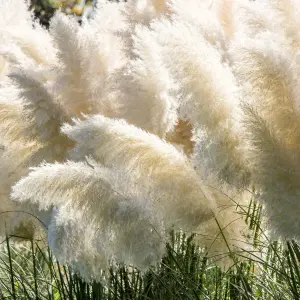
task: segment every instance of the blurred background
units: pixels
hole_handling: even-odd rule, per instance
[[[44,26],[49,27],[49,21],[53,15],[56,9],[60,9],[68,14],[73,14],[77,16],[80,22],[81,17],[84,15],[88,17],[92,13],[93,8],[96,4],[97,0],[30,0],[31,5],[30,6],[31,10],[33,10],[35,15],[40,21]]]

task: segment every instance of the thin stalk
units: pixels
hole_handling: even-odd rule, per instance
[[[9,239],[8,235],[6,235],[6,241],[8,253],[9,262],[10,274],[11,283],[12,295],[13,300],[17,300],[16,295],[15,285],[14,280],[14,274],[12,262]]]

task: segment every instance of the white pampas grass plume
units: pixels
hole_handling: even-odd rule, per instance
[[[193,0],[189,1],[189,5],[186,4],[186,1],[182,0],[170,0],[170,9],[173,13],[171,19],[175,22],[178,20],[186,22],[190,24],[198,30],[209,43],[217,48],[221,51],[227,50],[227,43],[225,33],[220,21],[216,16],[215,11],[211,9],[210,5],[205,1],[201,1]],[[197,12],[197,14],[194,13]]]
[[[118,3],[104,0],[98,0],[92,16],[89,20],[83,20],[83,26],[89,25],[90,27],[99,32],[108,32],[113,34],[116,33],[116,34],[125,29],[127,25],[125,21],[126,17],[124,15],[123,11],[126,4],[122,2]]]
[[[166,0],[132,0],[126,5],[121,9],[123,15],[125,20],[125,26],[123,30],[120,30],[119,34],[122,36],[124,43],[123,47],[124,51],[130,59],[135,56],[132,50],[133,42],[133,35],[135,31],[136,26],[145,25],[147,28],[154,19],[159,18],[169,14],[168,4]]]
[[[52,44],[52,40],[49,32],[38,23],[33,20],[32,12],[29,12],[28,2],[23,0],[12,0],[4,1],[4,0],[0,2],[0,9],[4,12],[0,22],[0,36],[3,44],[0,46],[0,50],[7,60],[13,63],[21,64],[25,61],[34,63],[38,65],[42,65],[45,67],[53,67],[56,62],[56,51]],[[14,52],[11,48],[15,48]]]
[[[154,213],[150,202],[145,199],[138,199],[130,190],[126,193],[126,187],[119,189],[116,181],[116,176],[112,171],[95,164],[69,162],[65,164],[47,164],[35,169],[13,187],[12,198],[22,203],[28,202],[39,205],[40,210],[46,210],[53,206],[57,206],[57,213],[50,226],[49,240],[53,250],[63,262],[82,263],[88,259],[92,251],[96,256],[103,256],[103,263],[97,267],[99,271],[109,260],[134,265],[142,269],[147,268],[160,260],[164,252],[165,236],[159,214]],[[90,232],[86,246],[81,236],[84,232]],[[87,261],[87,267],[94,265]],[[96,254],[97,247],[100,251]],[[89,258],[93,260],[93,255]]]
[[[275,17],[272,21],[278,24],[276,28],[277,32],[282,34],[290,45],[295,53],[300,50],[300,35],[299,31],[300,29],[300,25],[299,16],[300,18],[299,1],[297,0],[288,0],[284,2],[277,0],[272,1],[267,1],[270,7],[270,9],[274,11]]]
[[[297,109],[299,105],[299,98],[297,90],[299,84],[297,79],[299,75],[297,64],[290,47],[281,43],[281,37],[275,34],[261,34],[259,38],[253,39],[245,39],[240,43],[238,42],[232,47],[231,54],[234,60],[234,70],[240,81],[244,102],[259,108],[262,116],[277,130],[277,134],[280,134],[281,138],[285,140],[297,136],[295,133],[299,125],[299,119]]]
[[[108,199],[112,196],[109,190],[109,183],[106,179],[105,173],[109,174],[107,169],[98,167],[96,170],[88,164],[81,162],[72,162],[70,161],[64,164],[54,163],[56,164],[43,164],[39,167],[33,168],[29,175],[18,182],[13,188],[12,197],[16,199],[20,202],[25,202],[29,201],[36,204],[39,204],[40,209],[47,209],[51,206],[57,206],[72,201],[74,205],[82,206],[86,205],[86,202],[82,202],[83,195],[91,195],[87,198],[98,197],[96,191],[98,190],[100,199],[102,194],[105,199]],[[96,201],[89,200],[91,205],[95,205],[96,206],[91,208],[91,212],[98,213],[96,207],[103,204]]]
[[[32,22],[32,24],[28,24],[28,26],[21,29],[19,27],[10,29],[9,27],[5,34],[6,42],[9,47],[17,47],[18,51],[13,52],[7,47],[0,47],[2,53],[10,62],[15,63],[22,64],[24,57],[27,62],[31,62],[45,67],[53,67],[56,63],[56,50],[53,46],[52,39],[47,30],[42,27],[37,23]]]
[[[255,174],[254,183],[257,188],[257,197],[264,205],[265,212],[271,233],[275,236],[287,239],[298,239],[300,226],[297,215],[298,208],[299,204],[297,200],[299,196],[299,166],[300,160],[295,149],[290,149],[278,135],[276,130],[257,112],[257,110],[249,105],[244,105],[245,120],[245,124],[248,134],[248,138],[251,143],[250,160],[252,169]]]
[[[33,162],[34,156],[38,151],[41,146],[34,142],[27,142],[23,140],[14,142],[10,141],[6,142],[2,140],[0,156],[0,188],[1,192],[0,199],[0,210],[1,214],[0,223],[0,236],[3,236],[7,233],[11,234],[14,233],[15,229],[21,226],[24,234],[26,235],[26,230],[32,234],[32,230],[28,228],[25,224],[29,224],[29,228],[32,228],[32,223],[31,216],[21,211],[30,212],[30,208],[24,206],[13,202],[9,200],[10,189],[12,185],[18,181],[22,176],[26,175],[28,168]]]
[[[82,159],[87,155],[91,155],[98,161],[109,167],[114,167],[125,175],[130,185],[135,184],[146,198],[151,195],[157,206],[158,211],[162,211],[168,225],[174,224],[178,227],[188,230],[192,230],[202,222],[213,217],[212,209],[214,205],[213,200],[205,191],[199,180],[199,178],[191,166],[187,158],[172,146],[154,135],[146,132],[132,125],[127,124],[124,120],[118,120],[106,118],[100,115],[95,115],[84,121],[74,120],[75,125],[64,125],[62,131],[78,143],[77,144],[70,156],[76,159]]]
[[[175,87],[170,75],[163,62],[162,55],[159,46],[156,42],[154,37],[146,27],[137,26],[133,38],[133,48],[134,58],[130,60],[125,70],[121,70],[120,77],[115,79],[118,83],[117,85],[120,92],[118,96],[121,107],[119,117],[126,119],[128,122],[137,126],[160,137],[164,138],[168,132],[172,131],[177,121],[177,114],[178,102],[174,95]]]
[[[2,0],[0,2],[0,9],[3,13],[0,22],[0,35],[1,41],[0,52],[3,52],[3,48],[8,50],[0,55],[0,81],[4,80],[9,70],[9,59],[6,54],[11,50],[11,45],[12,44],[8,42],[10,35],[11,37],[10,30],[20,27],[19,28],[28,26],[31,21],[31,17],[28,11],[28,6],[26,2],[22,0],[10,0],[6,1]],[[7,44],[11,44],[8,46]]]
[[[182,106],[180,109],[181,116],[188,119],[195,126],[203,125],[213,130],[224,120],[228,120],[235,104],[237,104],[235,79],[228,66],[222,62],[222,58],[220,52],[209,44],[204,37],[200,34],[190,25],[179,21],[174,24],[166,20],[155,22],[152,26],[162,47],[165,62],[172,73],[180,89],[179,94],[181,97]]]
[[[234,70],[240,81],[243,98],[246,103],[242,106],[244,114],[243,120],[246,133],[245,138],[249,143],[248,161],[254,175],[252,179],[257,191],[257,197],[264,205],[264,210],[272,233],[278,237],[294,239],[299,237],[299,225],[298,218],[295,214],[297,207],[297,199],[299,192],[298,176],[299,172],[299,124],[299,98],[298,94],[299,74],[296,58],[293,53],[293,49],[287,45],[285,41],[282,42],[282,36],[274,33],[263,33],[251,39],[236,41],[232,48],[231,53],[234,63]]]
[[[55,100],[51,94],[46,84],[43,83],[41,79],[36,78],[35,74],[27,74],[27,72],[18,72],[10,75],[15,85],[19,90],[19,96],[23,99],[24,103],[24,108],[27,113],[27,117],[34,125],[40,132],[39,137],[42,141],[46,141],[53,136],[59,132],[60,122],[64,122],[68,119],[64,115],[64,111]]]
[[[141,211],[140,203],[132,203],[128,206],[121,200],[116,211],[117,222],[112,221],[109,223],[99,223],[91,222],[90,216],[67,205],[60,206],[52,216],[52,220],[48,230],[48,239],[50,247],[57,258],[63,263],[68,263],[85,279],[89,281],[103,279],[103,271],[107,271],[110,267],[118,263],[130,265],[138,268],[143,271],[160,261],[165,251],[165,238],[163,232],[158,232],[150,222],[154,220],[148,215],[143,215],[144,208]],[[130,220],[126,213],[130,210],[130,216],[136,219]]]
[[[83,71],[81,60],[81,33],[79,25],[75,19],[58,12],[52,19],[50,25],[50,33],[53,38],[55,47],[58,49],[57,57],[58,55],[59,64],[56,70],[57,76],[56,76],[54,89],[57,95],[56,96],[66,108],[71,116],[78,115],[81,113],[89,113],[91,110],[91,106],[85,96],[85,88],[81,79]]]
[[[132,0],[129,4],[125,9],[125,14],[127,15],[128,21],[134,25],[136,24],[149,25],[151,21],[155,18],[159,17],[164,14],[168,12],[168,8],[167,1],[165,0]]]
[[[24,171],[31,165],[34,156],[41,147],[41,145],[35,142],[26,142],[24,139],[23,140],[13,142],[9,141],[1,141],[1,153],[0,151],[1,166],[0,171],[1,183],[2,189],[5,185],[5,191],[11,186],[11,184],[18,180],[18,178],[24,175]]]
[[[30,12],[29,14],[28,7],[28,2],[21,0],[1,0],[0,3],[0,9],[4,12],[0,21],[0,26],[1,30],[4,30],[7,25],[14,26],[27,26],[29,22],[30,24],[31,19]]]
[[[90,281],[95,280],[99,281],[103,279],[101,269],[104,270],[108,269],[110,261],[108,259],[111,248],[106,246],[110,243],[105,238],[105,231],[94,223],[90,221],[90,217],[77,210],[73,210],[69,205],[64,205],[58,210],[54,208],[51,218],[51,222],[48,228],[48,242],[51,250],[60,263],[65,264],[69,264],[75,272],[79,274],[86,281]]]
[[[101,113],[105,115],[114,116],[118,106],[115,102],[114,98],[110,96],[110,80],[109,75],[124,64],[124,57],[121,51],[121,40],[111,32],[103,28],[94,28],[88,22],[81,28],[75,19],[64,15],[58,12],[51,21],[50,28],[50,32],[58,49],[59,64],[56,69],[57,75],[54,82],[54,87],[55,95],[65,108],[69,116],[76,116],[80,117],[82,113]]]
[[[80,85],[84,92],[84,96],[91,105],[93,113],[100,113],[108,116],[115,117],[120,108],[120,105],[118,99],[118,95],[115,95],[115,86],[118,80],[115,76],[124,66],[127,62],[127,59],[122,50],[123,42],[121,38],[114,32],[104,26],[94,26],[95,21],[92,21],[85,23],[81,30],[85,33],[81,37],[80,57],[82,69]],[[106,20],[98,20],[100,24]]]
[[[213,173],[221,183],[230,185],[238,189],[242,189],[246,187],[250,184],[252,175],[251,170],[247,164],[247,144],[243,144],[238,135],[233,135],[230,127],[220,132],[215,136],[211,135],[203,130],[197,130],[194,136],[195,141],[195,145],[193,157],[193,162],[200,174],[204,174],[208,178]]]
[[[189,121],[193,127],[193,138],[196,142],[195,151],[195,164],[207,173],[215,173],[222,182],[227,182],[238,187],[246,186],[249,181],[249,171],[244,168],[243,146],[239,138],[240,130],[238,119],[239,111],[238,107],[239,97],[237,86],[234,76],[228,64],[224,62],[220,51],[214,47],[191,25],[178,20],[173,23],[166,20],[154,22],[151,27],[155,32],[163,50],[164,60],[174,78],[175,82],[178,86],[178,96],[180,100],[180,118]]]
[[[25,137],[38,140],[46,145],[43,150],[44,155],[44,159],[52,159],[60,160],[65,158],[66,151],[69,149],[72,144],[65,136],[60,135],[60,127],[62,123],[68,120],[68,118],[64,110],[56,101],[47,84],[36,78],[36,74],[31,74],[25,71],[10,75],[15,85],[19,90],[19,95],[23,101],[23,114],[30,126],[22,131]],[[48,148],[48,154],[46,153]]]
[[[250,38],[254,38],[263,32],[282,32],[282,27],[278,25],[279,21],[278,16],[270,4],[271,1],[234,1],[233,6],[233,22],[235,25],[235,31],[234,40],[238,40],[246,37]]]
[[[3,140],[12,142],[18,140],[23,139],[24,133],[31,125],[24,115],[24,109],[23,104],[18,95],[18,91],[11,82],[7,82],[0,87],[0,120],[1,118],[0,126],[0,130],[1,144]]]
[[[7,79],[7,75],[9,72],[9,64],[4,57],[0,55],[0,80],[1,82]]]

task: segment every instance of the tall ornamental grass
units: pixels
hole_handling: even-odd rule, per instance
[[[15,299],[19,297],[77,297],[75,293],[84,293],[86,298],[100,292],[103,297],[146,297],[156,299],[190,298],[241,299],[298,297],[298,269],[300,225],[299,213],[300,135],[299,94],[300,0],[263,0],[259,1],[221,0],[135,0],[120,3],[100,1],[90,17],[79,20],[58,10],[52,18],[48,30],[35,20],[25,0],[0,0],[0,235],[6,245],[3,258],[3,290]]]
[[[165,255],[159,264],[142,273],[134,267],[121,265],[105,270],[105,281],[85,283],[69,266],[62,266],[55,258],[48,247],[36,241],[28,241],[26,245],[16,247],[11,244],[11,237],[4,240],[0,262],[0,287],[3,299],[104,299],[225,299],[300,299],[300,278],[299,269],[300,247],[294,240],[285,244],[278,242],[262,241],[265,232],[261,231],[259,221],[262,207],[253,202],[246,215],[248,227],[255,227],[256,235],[252,237],[257,250],[250,253],[243,252],[233,253],[229,251],[222,256],[234,256],[235,264],[226,270],[215,264],[215,257],[209,257],[206,250],[195,245],[195,235],[188,236],[181,232],[177,233],[171,232]]]

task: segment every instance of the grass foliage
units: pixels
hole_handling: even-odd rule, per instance
[[[66,266],[60,265],[52,255],[48,247],[41,246],[41,242],[30,241],[25,245],[18,245],[12,242],[12,237],[7,237],[2,244],[3,250],[1,255],[0,270],[0,279],[1,299],[86,299],[90,300],[103,299],[200,299],[281,299],[300,299],[300,245],[293,241],[285,242],[269,241],[260,227],[261,219],[261,206],[252,202],[246,214],[246,220],[253,233],[253,239],[254,251],[250,253],[245,251],[232,253],[230,249],[220,257],[207,257],[205,249],[201,249],[193,243],[196,234],[188,236],[182,232],[176,233],[172,232],[167,247],[167,252],[160,264],[144,274],[135,269],[128,266],[120,266],[116,269],[111,268],[108,274],[104,274],[105,279],[100,283],[93,282],[89,283],[84,282]],[[223,256],[230,256],[233,265],[225,271],[215,264],[216,260],[224,258]]]

